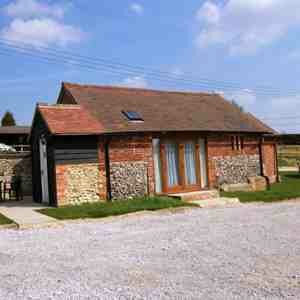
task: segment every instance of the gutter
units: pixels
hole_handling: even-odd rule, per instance
[[[262,148],[263,138],[261,138],[259,144],[259,150],[260,166],[260,170],[261,176],[265,177],[264,176],[264,172],[263,159],[263,152]]]

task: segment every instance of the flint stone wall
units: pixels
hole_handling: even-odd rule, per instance
[[[148,194],[147,173],[147,162],[113,162],[110,166],[111,190],[112,198],[122,200],[135,197],[140,197],[144,196]]]
[[[93,163],[77,164],[65,166],[64,179],[65,183],[64,190],[64,195],[63,199],[64,205],[68,204],[73,205],[85,203],[91,203],[100,201],[99,188],[101,188],[101,184],[99,176],[99,168],[98,164]]]
[[[217,180],[219,185],[224,184],[229,184],[248,183],[248,178],[251,177],[260,176],[260,162],[259,155],[240,155],[236,156],[228,156],[212,157],[215,164]]]
[[[22,188],[25,195],[32,195],[32,170],[31,157],[30,153],[16,153],[8,154],[0,153],[0,178],[4,180],[5,178],[14,176],[20,176],[22,179]]]

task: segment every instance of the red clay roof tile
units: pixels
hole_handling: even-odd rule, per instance
[[[73,84],[69,83],[63,83],[62,87],[62,91],[67,91],[72,98],[72,101],[80,105],[90,112],[103,126],[106,133],[138,132],[153,131],[211,131],[234,132],[273,133],[272,129],[251,115],[241,112],[240,109],[228,102],[221,96],[217,94],[186,92],[174,92],[118,87]],[[139,112],[145,122],[131,122],[127,120],[121,112],[125,110]],[[71,100],[60,97],[58,101],[62,102]]]
[[[82,107],[78,105],[39,105],[38,110],[41,114],[48,126],[48,127],[52,134],[75,135],[86,135],[99,134],[103,133],[103,127],[87,110]]]

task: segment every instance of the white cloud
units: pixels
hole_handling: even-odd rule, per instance
[[[144,88],[148,87],[148,83],[146,79],[142,76],[132,76],[134,77],[129,77],[125,79],[119,84],[118,85],[120,86],[136,88]]]
[[[281,39],[292,27],[296,27],[300,25],[300,0],[229,0],[223,4],[218,4],[210,0],[206,0],[201,6],[196,15],[197,22],[199,22],[200,30],[196,38],[196,44],[200,47],[206,47],[212,45],[222,45],[229,49],[231,54],[254,54],[261,48],[265,47]]]
[[[270,100],[270,114],[278,114],[278,118],[279,117],[283,115],[295,115],[299,109],[300,99],[300,94],[299,96],[296,95],[291,97],[292,96],[283,97],[285,96],[280,97],[276,97]]]
[[[299,61],[300,59],[300,50],[298,49],[297,49],[290,51],[290,53],[288,55],[288,59],[293,62],[294,61]]]
[[[300,115],[297,113],[299,109],[300,99],[300,95],[293,96],[285,96],[271,98],[268,104],[268,108],[267,113],[264,114],[265,120],[270,126],[280,131],[289,132],[300,132],[300,126],[297,118],[296,117]]]
[[[184,73],[179,67],[176,67],[171,70],[171,74],[176,77],[181,77],[185,74]]]
[[[35,17],[47,17],[62,18],[64,15],[66,7],[58,5],[52,5],[35,0],[17,0],[5,6],[4,10],[8,16],[16,18],[23,18],[25,19]]]
[[[141,4],[137,3],[131,3],[129,8],[130,8],[131,11],[138,15],[142,15],[144,12],[144,8]]]
[[[220,18],[220,10],[218,6],[213,3],[209,1],[208,1],[203,4],[203,6],[198,10],[197,14],[197,18],[199,21],[203,21],[202,20],[208,23],[209,24],[216,24],[219,22]]]
[[[296,118],[298,109],[300,102],[300,95],[290,96],[275,96],[275,97],[256,94],[254,90],[248,89],[240,89],[242,90],[224,91],[219,91],[217,92],[226,98],[229,102],[233,100],[243,107],[245,112],[249,112],[271,127],[280,132],[300,132],[300,125]]]
[[[32,45],[36,47],[47,46],[65,46],[71,43],[75,43],[80,42],[83,38],[83,32],[78,28],[64,23],[63,18],[66,11],[69,6],[65,3],[59,5],[49,1],[35,0],[13,0],[11,3],[4,7],[4,13],[11,18],[11,22],[0,30],[0,37],[18,43],[24,43]]]
[[[237,90],[229,92],[222,92],[226,99],[231,100],[233,100],[243,107],[246,111],[251,111],[251,109],[255,106],[257,99],[255,92],[249,89],[244,89],[242,90]]]
[[[65,46],[71,43],[76,43],[82,40],[84,35],[82,31],[79,29],[70,25],[66,25],[55,20],[47,18],[43,18],[39,19],[31,19],[29,20],[15,19],[6,27],[2,30],[0,36],[5,39],[19,43],[23,43],[30,44],[36,47],[52,45]]]

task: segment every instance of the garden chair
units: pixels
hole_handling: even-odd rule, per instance
[[[8,180],[5,180],[3,185],[4,185],[3,197],[5,201],[7,194],[9,200],[12,200],[14,195],[17,201],[22,200],[23,200],[22,183],[22,178],[19,176],[15,176]]]

